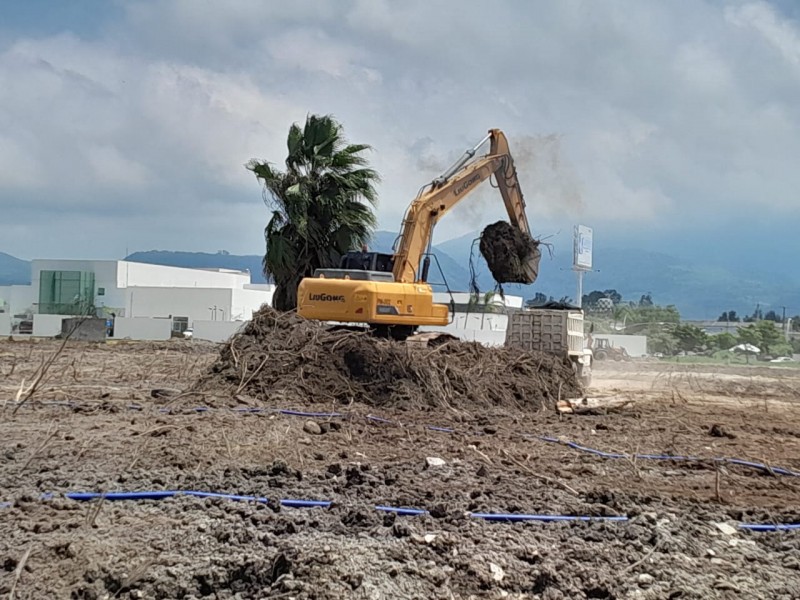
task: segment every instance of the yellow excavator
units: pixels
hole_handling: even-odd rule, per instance
[[[525,203],[506,137],[501,130],[491,129],[486,137],[468,151],[448,170],[423,188],[407,210],[394,255],[363,251],[347,252],[338,269],[317,269],[312,277],[303,278],[298,289],[298,313],[302,318],[353,325],[367,326],[379,335],[404,340],[421,326],[444,326],[450,322],[448,305],[434,303],[433,287],[427,282],[430,265],[430,248],[434,226],[444,215],[485,181],[494,177],[506,207],[510,223],[528,238],[532,239],[525,209]],[[522,257],[520,283],[533,283],[538,275],[540,253],[537,249]],[[487,154],[475,158],[478,150],[489,140],[490,148]]]

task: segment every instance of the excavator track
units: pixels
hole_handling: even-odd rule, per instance
[[[448,333],[436,332],[416,332],[405,329],[351,325],[333,325],[326,328],[327,331],[346,331],[369,334],[382,339],[391,339],[395,341],[403,342],[415,348],[432,348],[437,347],[449,342],[459,340],[459,338]]]

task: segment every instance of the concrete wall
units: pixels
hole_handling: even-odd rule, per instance
[[[519,296],[515,296],[505,295],[505,303],[498,293],[490,300],[489,304],[501,307],[514,308],[522,308],[524,299]],[[471,294],[463,292],[453,292],[452,299],[456,304],[465,305],[470,302]],[[444,292],[434,292],[434,302],[442,304],[449,305],[451,301],[451,294]],[[483,299],[483,294],[481,294],[481,303]]]
[[[240,288],[251,282],[249,273],[227,270],[212,270],[183,268],[124,261],[119,261],[117,287],[123,288],[132,286],[147,287],[230,288]]]
[[[506,334],[505,330],[484,330],[468,328],[459,328],[451,326],[440,327],[426,326],[419,329],[422,332],[438,332],[447,333],[466,341],[475,341],[488,346],[504,346]]]
[[[647,337],[638,335],[598,334],[592,336],[595,341],[594,347],[596,350],[596,340],[601,339],[607,339],[612,346],[617,347],[624,347],[631,357],[641,357],[647,355]]]
[[[35,314],[33,316],[33,331],[32,335],[36,337],[54,337],[62,332],[62,320],[70,317],[67,315],[57,315]]]
[[[229,320],[247,320],[251,319],[253,313],[261,308],[263,304],[271,305],[273,295],[273,291],[269,290],[247,289],[233,289],[230,314],[225,316]]]
[[[454,318],[451,314],[452,323],[446,327],[454,329],[470,329],[488,331],[500,331],[505,332],[508,325],[508,316],[504,314],[490,313],[464,313],[456,312]]]
[[[235,333],[247,323],[243,321],[234,322],[214,321],[206,321],[195,320],[193,330],[193,339],[205,340],[219,343],[227,340]]]
[[[170,338],[172,329],[172,321],[168,319],[134,318],[117,317],[114,323],[114,339],[151,340],[165,340]]]
[[[129,297],[129,308],[128,317],[165,317],[171,316],[188,317],[190,328],[194,320],[212,320],[213,314],[212,307],[217,306],[216,320],[230,320],[231,309],[232,289],[214,288],[177,288],[155,287],[131,287],[126,290]]]
[[[68,336],[70,340],[99,342],[105,340],[107,334],[106,319],[102,318],[92,318],[86,319],[82,317],[76,317],[72,318],[64,318],[62,321],[62,338]]]
[[[11,317],[9,313],[0,313],[0,337],[4,337],[11,334]]]
[[[456,312],[454,318],[451,314],[453,322],[449,325],[438,327],[433,326],[425,327],[420,327],[420,331],[440,332],[448,333],[466,341],[475,341],[490,346],[504,346],[508,321],[508,316],[504,314],[486,313],[466,313]]]
[[[30,309],[36,309],[35,305],[38,301],[38,286],[36,289],[36,293],[34,293],[33,287],[28,285],[14,285],[10,286],[0,286],[0,308],[4,306],[7,312],[13,316],[15,314],[20,314]]]
[[[12,286],[8,285],[9,286],[0,286],[0,311],[11,312],[10,299],[11,301],[11,292]]]

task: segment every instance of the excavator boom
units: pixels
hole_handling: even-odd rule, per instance
[[[506,137],[499,129],[492,129],[484,140],[471,150],[442,176],[431,183],[430,188],[422,193],[410,206],[404,220],[402,233],[395,256],[393,273],[397,282],[412,282],[418,280],[420,262],[430,243],[434,226],[444,215],[482,183],[494,175],[511,223],[527,236],[531,234],[525,210],[526,206]],[[488,139],[492,140],[489,153],[469,164],[465,164]]]

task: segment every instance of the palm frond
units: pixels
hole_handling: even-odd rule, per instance
[[[274,280],[277,286],[273,303],[275,307],[284,310],[293,308],[296,301],[296,288],[301,278],[312,274],[316,268],[336,266],[343,253],[369,241],[376,225],[376,218],[373,209],[378,199],[376,186],[380,180],[379,174],[369,167],[363,153],[372,148],[365,144],[349,144],[344,137],[341,126],[332,115],[308,115],[303,126],[294,123],[290,128],[287,143],[286,172],[281,171],[267,161],[252,159],[246,166],[263,186],[265,201],[273,212],[265,230],[266,251],[263,262],[264,273]]]

